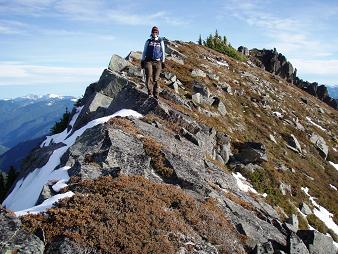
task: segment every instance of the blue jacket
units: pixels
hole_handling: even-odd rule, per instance
[[[165,61],[165,48],[163,40],[161,38],[157,37],[158,38],[151,38],[146,41],[144,46],[144,50],[142,56],[142,61],[145,60],[155,60],[163,62]]]

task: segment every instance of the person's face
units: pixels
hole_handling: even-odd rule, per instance
[[[159,32],[156,31],[152,32],[152,36],[155,37],[159,36],[158,35],[158,33]]]

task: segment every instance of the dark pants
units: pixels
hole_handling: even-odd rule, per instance
[[[148,91],[148,95],[152,95],[156,98],[158,98],[158,93],[159,93],[158,89],[159,85],[159,79],[162,67],[161,61],[146,61],[145,66],[146,82],[146,86]]]

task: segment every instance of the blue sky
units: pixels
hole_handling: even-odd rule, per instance
[[[338,1],[294,1],[288,0],[280,1],[258,0],[249,1],[245,0],[238,1],[230,0],[161,1],[145,0],[136,1],[122,0],[15,0],[8,1],[0,0],[0,98],[16,97],[32,93],[37,94],[55,93],[62,95],[82,95],[89,84],[96,81],[108,63],[113,52],[125,57],[131,50],[142,50],[152,26],[157,25],[160,29],[160,35],[172,40],[197,41],[199,34],[204,38],[217,29],[221,35],[226,35],[234,48],[242,45],[252,48],[278,48],[298,70],[298,76],[304,79],[330,85],[338,85]]]

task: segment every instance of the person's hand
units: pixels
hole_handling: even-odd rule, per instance
[[[165,63],[163,61],[162,63],[162,69],[166,68],[165,67]]]
[[[144,69],[145,65],[145,61],[142,60],[141,63],[141,69]]]

